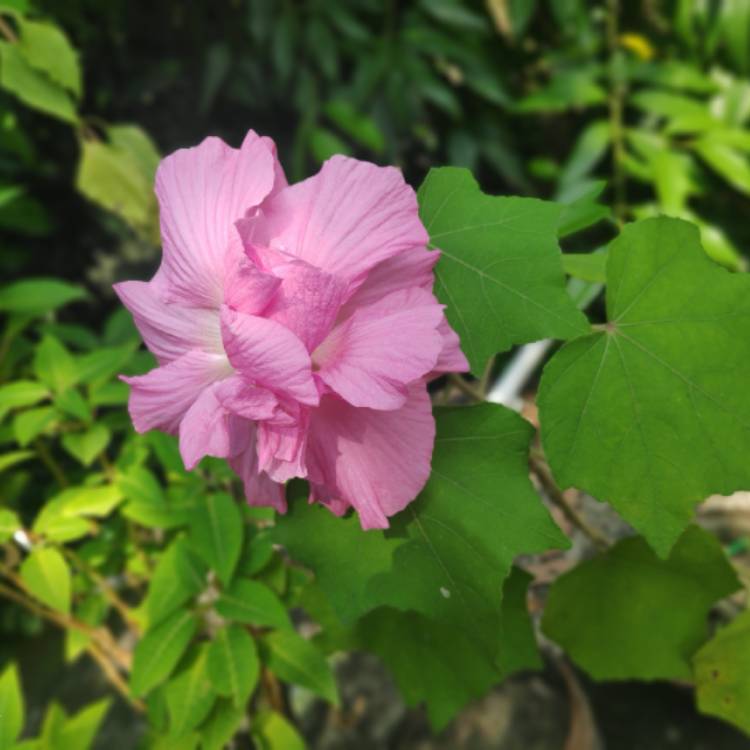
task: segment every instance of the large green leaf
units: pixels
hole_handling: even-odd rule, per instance
[[[21,24],[21,34],[18,46],[20,51],[29,65],[47,76],[53,81],[71,92],[78,98],[81,93],[81,72],[77,54],[64,33],[60,28],[51,23],[23,20]]]
[[[0,42],[0,86],[13,94],[30,107],[70,123],[76,123],[78,119],[73,102],[66,90],[43,73],[33,68],[16,45],[8,42]]]
[[[64,435],[61,442],[66,451],[87,467],[91,465],[98,456],[100,456],[109,443],[111,436],[109,429],[103,424],[97,423],[82,432],[72,432]],[[76,391],[67,391],[71,394]]]
[[[716,635],[698,651],[694,658],[694,671],[699,709],[706,713],[718,716],[734,724],[750,735],[750,611],[745,611],[727,626],[720,629]]]
[[[41,747],[46,749],[48,747],[63,750],[67,748],[78,748],[85,750],[91,748],[93,741],[112,702],[110,698],[105,698],[87,706],[71,717],[66,720],[64,724],[58,725],[49,745],[42,743]]]
[[[43,314],[70,303],[87,297],[86,291],[82,287],[74,285],[52,278],[32,278],[11,283],[0,288],[0,310],[7,312],[30,314]]]
[[[556,231],[561,207],[534,199],[498,197],[483,194],[469,171],[461,168],[432,169],[419,190],[420,215],[430,236],[430,245],[443,251],[436,272],[436,294],[446,306],[448,320],[458,333],[473,372],[480,375],[488,358],[514,345],[549,337],[567,339],[586,332],[588,325],[566,293]]]
[[[149,629],[145,636],[140,640],[135,649],[131,677],[131,688],[136,695],[143,695],[167,678],[171,674],[187,647],[197,627],[197,622],[193,614],[184,610],[178,610],[155,627]]]
[[[304,686],[334,704],[339,705],[338,693],[331,669],[322,653],[316,646],[292,630],[274,632],[266,637],[263,642],[268,652],[264,660],[273,673],[288,683]]]
[[[0,676],[0,750],[6,750],[12,747],[23,727],[24,719],[24,701],[17,669],[15,664],[9,664]]]
[[[411,706],[424,702],[433,727],[438,731],[468,702],[486,693],[488,689],[513,671],[537,668],[541,665],[526,604],[526,591],[530,576],[519,569],[515,569],[506,581],[503,592],[500,667],[495,667],[465,634],[448,625],[434,621],[416,613],[402,612],[388,608],[380,608],[366,615],[357,625],[355,631],[355,644],[380,656],[392,672],[407,704]]]
[[[161,557],[151,577],[148,592],[143,605],[150,627],[154,626],[200,592],[206,586],[206,569],[202,562],[189,548],[184,538],[179,537],[168,547]]]
[[[46,398],[50,395],[49,389],[43,384],[35,381],[25,380],[19,380],[0,387],[0,420],[9,410],[19,407],[30,406]]]
[[[62,392],[77,381],[77,373],[75,360],[68,350],[54,336],[46,335],[35,350],[33,364],[35,373],[38,378],[56,392]]]
[[[607,309],[609,322],[598,331],[566,344],[546,366],[538,396],[544,448],[560,487],[576,486],[613,505],[664,556],[690,520],[695,503],[714,493],[727,494],[750,486],[750,391],[745,387],[750,375],[750,280],[745,274],[732,274],[710,262],[701,248],[696,228],[677,219],[659,218],[631,224],[610,246],[607,264]]]
[[[54,548],[44,547],[36,547],[21,565],[20,572],[21,578],[28,589],[35,597],[48,606],[66,614],[70,612],[72,583],[70,570],[61,553]]]
[[[378,605],[416,611],[451,625],[475,640],[492,660],[498,657],[502,588],[515,556],[567,545],[567,541],[554,524],[529,481],[527,451],[533,428],[518,415],[498,405],[437,409],[437,433],[431,478],[419,498],[393,519],[390,531],[362,531],[356,516],[337,518],[323,508],[292,501],[288,515],[278,519],[274,537],[286,546],[293,558],[313,568],[320,586],[341,618],[350,622]]]
[[[216,603],[216,609],[224,617],[244,623],[263,626],[286,628],[290,627],[290,621],[286,610],[276,594],[269,588],[260,582],[243,579],[237,579],[228,590],[222,593]]]
[[[246,714],[245,708],[237,709],[229,699],[218,699],[211,713],[201,727],[202,750],[224,750],[244,719]]]
[[[222,582],[227,585],[231,579],[242,548],[244,527],[241,513],[237,504],[227,493],[208,494],[204,500],[196,505],[189,517],[190,527],[189,543],[209,566],[213,568]]]
[[[217,697],[208,676],[208,661],[209,645],[203,644],[195,649],[193,657],[187,665],[171,679],[166,688],[166,701],[170,716],[170,733],[177,737],[181,737],[199,725],[210,712]]]
[[[660,559],[640,537],[625,539],[604,554],[580,564],[557,580],[550,591],[543,620],[544,632],[563,647],[577,663],[596,679],[691,679],[691,657],[708,636],[707,615],[713,603],[739,588],[739,581],[716,539],[708,533],[692,525],[682,536],[666,560]]]
[[[255,688],[260,672],[260,666],[255,642],[245,629],[237,625],[231,625],[223,628],[216,633],[208,649],[207,673],[214,690],[220,694],[231,698],[236,708],[242,708]]]

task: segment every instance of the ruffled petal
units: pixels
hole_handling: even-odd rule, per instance
[[[292,254],[328,272],[350,280],[355,279],[380,262],[399,253],[427,244],[428,236],[419,218],[415,192],[405,182],[400,171],[392,167],[382,167],[343,156],[335,156],[325,162],[317,175],[281,191],[263,206],[264,228],[256,233],[257,241],[269,240],[275,249]]]
[[[240,376],[236,375],[219,382],[216,388],[216,397],[224,409],[244,418],[255,421],[270,419],[275,417],[280,408],[278,400],[271,391],[253,386]]]
[[[294,261],[274,267],[273,273],[282,278],[280,287],[265,311],[264,316],[280,323],[293,332],[305,345],[309,351],[313,351],[330,332],[348,288],[348,283],[344,280],[319,269],[303,261]]]
[[[189,307],[178,303],[167,303],[160,298],[152,285],[146,282],[134,281],[126,281],[114,285],[114,289],[125,306],[132,314],[135,323],[146,345],[161,364],[166,364],[176,359],[192,349],[200,349],[210,353],[223,354],[218,310]]]
[[[230,234],[235,232],[234,223],[266,198],[274,187],[277,160],[267,144],[251,130],[239,150],[231,148],[217,137],[208,137],[197,147],[179,150],[164,159],[157,170],[155,189],[160,205],[161,230],[163,243],[163,261],[155,279],[160,291],[175,299],[197,306],[217,307],[222,303],[226,255],[230,248]]]
[[[313,405],[318,404],[319,396],[312,376],[310,356],[302,342],[290,331],[279,323],[259,317],[244,314],[223,306],[221,312],[221,325],[224,347],[230,362],[244,378],[277,392],[285,393],[300,402]]]
[[[259,468],[277,482],[284,482],[294,477],[307,477],[306,458],[307,437],[309,421],[309,409],[298,408],[295,420],[287,425],[272,421],[267,421],[258,425],[257,448]]]
[[[398,409],[406,401],[407,385],[423,377],[434,368],[444,341],[437,329],[443,317],[443,311],[430,292],[418,288],[394,292],[383,299],[357,311],[334,331],[313,354],[313,361],[319,368],[317,374],[329,387],[352,405],[377,409]]]
[[[388,528],[388,517],[402,510],[418,495],[429,477],[435,430],[430,401],[425,385],[419,382],[410,387],[406,403],[399,410],[383,411],[355,408],[335,396],[325,396],[311,417],[307,456],[308,469],[314,497],[341,513],[344,501],[357,509],[363,529]]]
[[[121,379],[130,385],[129,412],[137,432],[144,432],[156,428],[172,434],[176,434],[181,420],[205,388],[231,374],[231,368],[225,357],[194,350],[186,353],[172,362],[157,368],[142,376],[125,377]]]
[[[442,339],[442,347],[437,361],[433,370],[428,377],[428,380],[446,373],[453,372],[467,372],[471,369],[466,357],[460,347],[460,340],[457,334],[450,326],[445,316],[441,321],[437,329]]]
[[[186,469],[192,470],[204,456],[213,456],[219,458],[227,458],[237,455],[247,448],[249,440],[249,422],[228,411],[219,400],[217,392],[222,383],[216,383],[204,389],[188,410],[179,425],[179,448]]]
[[[263,313],[276,294],[282,282],[281,278],[260,268],[243,254],[238,254],[235,262],[228,267],[225,279],[224,294],[225,303],[230,307],[246,314],[257,315]]]
[[[287,507],[283,485],[273,481],[265,472],[259,471],[256,446],[256,430],[251,427],[249,443],[243,452],[229,459],[230,465],[243,481],[246,499],[250,506],[272,507],[282,513],[286,513]]]

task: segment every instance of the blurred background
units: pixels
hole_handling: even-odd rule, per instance
[[[27,371],[39,332],[51,337],[76,361],[102,346],[121,350],[102,378],[82,381],[92,409],[109,409],[97,433],[89,410],[68,402],[54,407],[83,422],[95,448],[63,442],[63,459],[83,471],[118,430],[127,430],[123,390],[111,379],[124,360],[134,373],[149,366],[126,317],[117,308],[110,286],[115,280],[150,277],[159,259],[158,214],[151,183],[160,156],[215,134],[237,147],[249,127],[274,139],[290,182],[305,178],[334,152],[401,167],[415,188],[432,165],[468,166],[487,192],[541,197],[583,207],[585,231],[563,241],[563,250],[587,253],[605,244],[625,221],[661,212],[697,223],[708,254],[731,270],[745,270],[750,249],[750,0],[214,0],[210,2],[167,0],[0,0],[0,279],[5,282],[41,275],[76,284],[47,308],[16,295],[0,294],[0,313],[6,317],[0,351],[0,381],[10,381]],[[514,683],[455,721],[441,740],[431,739],[420,712],[406,712],[380,668],[366,660],[346,668],[342,690],[385,704],[362,709],[372,727],[354,739],[344,731],[319,740],[318,747],[384,747],[388,747],[559,748],[570,719],[566,678],[550,668],[544,676]],[[674,687],[607,685],[587,687],[609,748],[748,748],[750,742],[725,726],[695,714],[690,695]],[[61,639],[14,604],[0,600],[0,662],[21,653],[37,726],[46,701],[62,689],[74,705],[89,677],[86,666],[64,672]],[[24,459],[1,463],[0,497],[11,508],[37,507],[49,477]],[[47,413],[21,426],[0,422],[2,451],[22,449],[39,438],[58,440],[56,415]],[[124,705],[102,747],[132,747],[120,739],[130,717]],[[587,275],[596,282],[602,272],[594,261]],[[596,748],[591,738],[565,750]]]

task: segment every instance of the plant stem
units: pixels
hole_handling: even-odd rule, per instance
[[[121,696],[136,710],[143,714],[146,710],[146,706],[140,699],[136,698],[131,694],[127,684],[117,669],[101,650],[92,642],[87,645],[87,652],[96,662],[110,683]]]
[[[53,457],[42,440],[35,440],[35,446],[36,450],[42,462],[45,464],[60,486],[65,487],[70,485],[62,469]]]
[[[484,403],[485,399],[484,393],[457,373],[448,373],[448,381],[455,386],[462,392],[473,400]]]
[[[4,37],[8,41],[12,43],[18,42],[18,38],[12,28],[2,16],[0,16],[0,35]]]
[[[609,56],[609,93],[608,98],[609,112],[610,134],[612,145],[612,164],[613,174],[612,181],[614,198],[613,203],[614,216],[619,226],[624,223],[627,212],[626,177],[624,166],[625,152],[623,126],[623,116],[625,89],[618,66],[619,6],[619,0],[607,0],[606,33]]]
[[[281,685],[276,677],[268,668],[264,667],[261,674],[261,679],[265,695],[269,703],[274,710],[284,716],[289,716],[286,703]]]
[[[597,529],[588,523],[578,511],[569,504],[563,493],[557,485],[546,463],[533,453],[528,457],[532,471],[539,481],[550,501],[561,509],[566,518],[578,528],[600,549],[607,549],[610,545],[610,541]]]
[[[58,548],[68,559],[71,563],[92,580],[100,589],[105,597],[117,611],[128,626],[138,634],[140,631],[140,626],[133,616],[130,608],[120,597],[106,579],[72,550],[60,544]]]

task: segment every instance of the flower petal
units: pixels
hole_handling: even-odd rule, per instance
[[[257,446],[259,468],[264,471],[274,480],[278,482],[284,482],[294,477],[305,478],[307,474],[305,456],[307,444],[307,435],[309,423],[309,409],[299,408],[295,421],[290,424],[280,424],[269,420],[258,425]]]
[[[435,430],[430,401],[424,382],[410,386],[408,397],[402,408],[388,412],[353,407],[335,396],[325,396],[312,415],[308,441],[307,464],[314,497],[341,512],[343,501],[357,509],[363,529],[388,528],[388,517],[402,510],[418,495],[429,477]]]
[[[194,350],[188,352],[166,365],[156,368],[145,375],[120,378],[131,386],[129,405],[130,416],[137,431],[144,432],[156,428],[176,435],[181,419],[206,387],[232,373],[225,357]]]
[[[450,326],[445,316],[441,321],[437,329],[442,338],[442,347],[437,361],[432,371],[428,377],[429,380],[448,372],[467,372],[471,369],[468,361],[460,347],[460,340],[457,334]]]
[[[310,356],[302,342],[290,331],[279,323],[259,317],[244,314],[223,306],[221,312],[221,325],[224,347],[230,362],[244,378],[277,392],[285,393],[303,403],[315,405],[320,399],[312,376]]]
[[[230,246],[230,234],[235,232],[234,223],[266,198],[274,187],[276,157],[263,140],[250,130],[239,150],[231,148],[217,137],[208,137],[197,147],[179,150],[164,159],[158,168],[155,187],[161,210],[161,228],[163,244],[163,262],[157,274],[159,289],[173,298],[198,306],[218,307],[223,300],[222,288],[225,269],[225,258]]]
[[[394,292],[378,302],[358,310],[334,331],[313,354],[313,362],[319,366],[318,375],[322,381],[352,405],[377,409],[396,409],[404,404],[408,384],[421,378],[434,368],[442,347],[442,338],[437,329],[443,317],[443,311],[430,292],[418,288]]]
[[[265,317],[277,321],[293,332],[305,345],[309,351],[313,351],[330,332],[349,285],[345,280],[321,270],[303,261],[295,261],[274,267],[273,273],[283,278],[278,292],[264,312]]]
[[[401,252],[427,244],[428,236],[419,219],[415,193],[405,182],[400,171],[392,167],[382,167],[338,155],[326,161],[318,174],[279,192],[273,199],[264,204],[265,230],[258,234],[271,238],[274,249],[290,253],[328,272],[352,280],[378,263]]]
[[[286,513],[287,507],[284,486],[274,481],[264,472],[259,471],[256,447],[256,430],[251,428],[250,439],[247,447],[239,454],[229,459],[230,465],[243,481],[247,503],[252,506],[271,507],[282,513]]]
[[[227,458],[237,455],[247,448],[249,440],[249,432],[250,422],[228,411],[222,404],[216,393],[222,383],[215,383],[204,389],[188,410],[179,425],[179,442],[180,452],[186,469],[191,470],[207,455],[219,458]]]
[[[207,309],[190,307],[177,303],[167,303],[160,298],[152,285],[146,282],[134,281],[126,281],[114,285],[114,289],[125,306],[132,314],[135,323],[148,348],[163,365],[176,359],[192,349],[198,349],[217,354],[223,354],[218,311]]]

